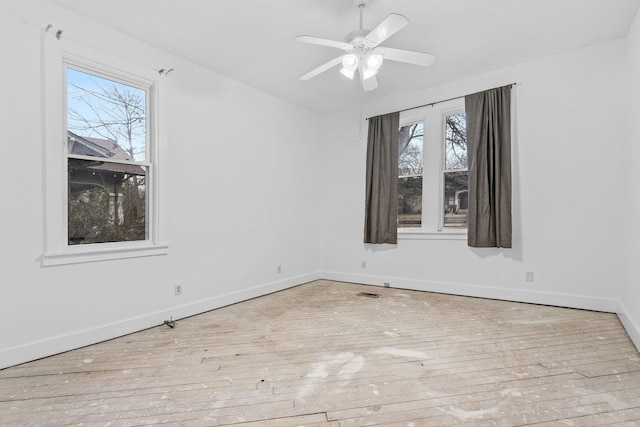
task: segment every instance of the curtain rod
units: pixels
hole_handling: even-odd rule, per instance
[[[459,96],[446,99],[429,103],[403,109],[396,111],[398,113],[428,106],[433,106],[437,104],[446,102],[462,98],[469,95],[461,95],[463,96]],[[517,83],[513,83],[505,85],[496,87],[495,87],[491,89],[487,89],[485,90],[489,90],[496,89],[502,87],[511,87],[515,85],[517,85]],[[365,120],[369,120],[371,117],[369,117]],[[477,91],[479,92],[474,92],[476,93],[483,92],[481,91]],[[377,116],[372,116],[372,117],[376,117]]]

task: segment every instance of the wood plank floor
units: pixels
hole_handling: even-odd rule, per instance
[[[603,313],[325,281],[315,282],[178,321],[174,330],[164,325],[120,338],[0,371],[0,426],[54,426],[69,425],[102,426],[176,425],[311,426],[439,426],[458,425],[487,426],[640,426],[640,357],[615,315]],[[356,295],[361,292],[379,293],[377,298]]]

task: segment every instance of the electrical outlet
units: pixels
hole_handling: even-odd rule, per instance
[[[361,262],[361,268],[364,269],[366,268],[366,262],[367,261],[363,260]]]
[[[182,285],[178,284],[179,285],[175,285],[174,291],[176,296],[181,295],[182,295]]]
[[[278,265],[280,266],[277,266],[277,272],[278,274],[282,273],[282,266]]]
[[[525,280],[528,282],[534,282],[534,272],[526,272],[525,275]]]

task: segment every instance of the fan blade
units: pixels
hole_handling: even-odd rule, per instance
[[[405,16],[393,13],[392,13],[375,27],[364,39],[370,47],[374,47],[381,43],[406,26],[409,22]]]
[[[305,74],[298,79],[302,80],[307,80],[337,65],[342,63],[343,56],[340,56],[324,64]]]
[[[427,53],[418,52],[405,50],[386,47],[380,47],[375,49],[375,53],[381,53],[384,59],[385,60],[389,60],[408,63],[426,67],[432,65],[435,61],[435,55]]]
[[[302,42],[307,43],[319,45],[333,47],[345,50],[352,47],[352,45],[348,43],[315,37],[313,36],[302,35],[294,38],[294,41]]]
[[[378,86],[376,76],[373,76],[368,79],[364,80],[363,78],[362,82],[362,86],[365,92],[366,91],[370,91],[375,90]]]

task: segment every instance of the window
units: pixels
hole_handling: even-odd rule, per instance
[[[147,240],[147,205],[146,201],[147,177],[152,166],[147,157],[146,107],[149,88],[139,88],[77,69],[72,65],[67,65],[67,167],[68,171],[67,188],[67,232],[69,245]]]
[[[398,217],[399,237],[404,238],[466,238],[468,201],[468,169],[466,135],[466,122],[464,110],[464,98],[401,113],[398,149]]]
[[[157,72],[62,40],[45,40],[45,56],[46,82],[45,97],[46,217],[44,265],[49,265],[161,254],[166,253],[166,227],[164,194],[160,160],[164,157],[164,125],[159,110],[162,83]]]
[[[424,125],[423,121],[416,123],[401,126],[398,144],[398,227],[420,227],[422,220],[422,194],[423,172],[423,147]]]

